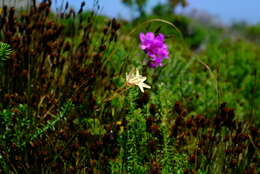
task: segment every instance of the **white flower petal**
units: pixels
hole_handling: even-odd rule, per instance
[[[144,89],[145,88],[149,88],[150,89],[152,87],[144,83],[143,84]]]
[[[139,89],[140,87],[141,92],[144,92],[143,86],[139,84],[138,85]]]
[[[131,69],[133,70],[128,74],[126,74],[126,80],[128,85],[136,85],[140,88],[141,92],[144,92],[144,89],[142,88],[150,88],[152,87],[148,85],[143,82],[147,79],[145,76],[140,75],[138,69]],[[135,72],[133,71],[135,70]]]

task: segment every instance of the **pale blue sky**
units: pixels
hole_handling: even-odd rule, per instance
[[[231,21],[245,20],[250,23],[256,23],[260,22],[260,0],[188,0],[189,6],[185,9],[178,8],[178,11],[182,11],[187,12],[190,10],[195,8],[201,10],[206,11],[215,16],[218,16],[223,22],[228,23]],[[114,17],[120,16],[127,19],[132,19],[130,18],[136,15],[136,14],[124,5],[120,3],[120,0],[98,0],[100,5],[102,9],[101,13],[109,16]],[[83,0],[68,0],[73,7],[79,8],[80,4]],[[149,0],[148,9],[156,4],[160,2],[162,3],[167,0]],[[85,0],[87,4],[88,8],[93,7],[93,2],[96,0]],[[63,0],[58,0],[56,1],[60,2]]]

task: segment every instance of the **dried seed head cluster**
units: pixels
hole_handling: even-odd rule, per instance
[[[135,154],[138,160],[144,156],[140,164],[145,165],[147,173],[163,173],[166,156],[172,153],[176,157],[180,154],[186,154],[182,160],[187,164],[182,173],[196,173],[206,166],[212,172],[212,161],[221,161],[221,172],[229,174],[234,173],[241,169],[241,173],[257,174],[258,156],[259,142],[259,128],[248,122],[240,122],[235,119],[235,110],[226,104],[222,104],[216,115],[196,113],[186,107],[184,102],[177,102],[170,108],[162,108],[161,103],[154,99],[154,93],[143,89],[152,87],[144,82],[148,79],[135,69],[126,74],[126,83],[127,87],[138,86],[143,93],[135,100],[130,102],[132,108],[125,107],[126,103],[116,101],[103,103],[99,102],[112,90],[117,88],[112,79],[117,72],[111,65],[114,61],[109,59],[120,36],[118,32],[122,25],[115,19],[105,19],[103,26],[101,22],[95,23],[100,20],[93,12],[84,13],[84,1],[77,13],[69,8],[69,4],[55,17],[50,13],[51,0],[36,5],[36,0],[30,11],[17,16],[14,8],[3,7],[0,17],[1,38],[3,42],[8,43],[15,52],[6,60],[5,65],[0,71],[0,130],[1,134],[0,139],[0,173],[4,173],[2,165],[10,168],[15,167],[16,173],[40,173],[45,170],[54,173],[110,173],[112,165],[121,163],[117,173],[130,173],[127,168],[133,156],[129,157],[130,153]],[[150,32],[140,34],[141,49],[145,51],[150,58],[149,66],[155,68],[163,65],[162,61],[170,56],[163,34],[155,35]],[[59,109],[68,98],[73,102],[73,107],[66,117],[56,122]],[[129,113],[138,113],[137,118],[141,118],[132,129],[130,125],[132,120],[127,118]],[[55,126],[47,127],[54,120]],[[37,137],[38,131],[43,133]],[[134,146],[128,147],[131,142]],[[172,161],[170,165],[176,165]]]
[[[225,103],[220,106],[218,114],[212,118],[206,118],[202,115],[183,117],[183,112],[185,109],[182,103],[177,101],[174,107],[175,113],[177,113],[174,124],[172,126],[171,131],[171,135],[175,140],[178,145],[183,148],[191,143],[195,139],[199,140],[196,147],[190,152],[190,156],[188,158],[189,163],[199,167],[202,160],[202,156],[209,160],[215,157],[213,148],[219,148],[220,143],[226,143],[225,147],[219,153],[225,154],[229,158],[224,159],[228,162],[223,166],[223,173],[232,173],[235,171],[239,164],[241,164],[245,157],[248,149],[252,150],[250,158],[255,158],[255,153],[256,149],[252,148],[249,138],[251,136],[255,133],[249,135],[249,130],[241,127],[241,122],[235,121],[234,119],[235,115],[234,109],[228,108]],[[184,171],[188,173],[192,172],[189,168]],[[224,135],[222,134],[224,130],[228,130]],[[252,165],[254,165],[256,161],[252,161]],[[218,132],[222,129],[222,133]],[[256,131],[253,127],[252,129]],[[246,168],[245,172],[248,170]]]
[[[108,48],[116,42],[118,35],[118,31],[121,26],[117,20],[113,19],[110,20],[102,26],[96,24],[96,18],[95,13],[91,12],[84,13],[83,10],[85,3],[81,3],[81,9],[78,14],[68,8],[68,3],[63,11],[58,15],[62,20],[52,16],[50,8],[52,2],[48,0],[32,7],[30,11],[15,12],[14,8],[3,7],[3,11],[0,15],[1,40],[9,45],[15,52],[10,57],[6,63],[6,69],[0,72],[1,79],[6,79],[0,82],[0,92],[1,108],[17,107],[20,104],[24,104],[30,108],[30,113],[31,120],[35,120],[36,124],[26,123],[26,127],[39,125],[39,129],[53,119],[62,104],[65,101],[70,98],[75,105],[75,109],[67,119],[65,124],[62,122],[56,130],[47,130],[45,133],[50,136],[43,136],[35,140],[28,143],[28,159],[24,157],[25,149],[20,149],[20,144],[13,142],[11,147],[9,144],[13,139],[6,140],[6,143],[1,151],[0,156],[6,153],[5,159],[11,162],[6,165],[14,165],[20,174],[26,171],[37,171],[37,169],[50,167],[54,173],[63,173],[64,161],[66,161],[71,171],[80,171],[93,170],[95,164],[93,160],[97,158],[102,159],[115,158],[119,150],[116,146],[117,138],[117,134],[121,129],[115,129],[114,133],[96,136],[91,133],[87,128],[78,127],[75,120],[81,120],[84,115],[90,115],[96,107],[96,101],[95,90],[107,90],[114,86],[108,77],[113,76],[114,71],[103,65],[103,61],[107,58],[105,54]],[[18,112],[12,116],[10,127],[11,135],[15,135],[15,130],[21,130],[31,135],[38,129],[34,127],[26,132],[25,128],[17,128],[23,117]],[[90,153],[93,157],[92,161],[83,162],[76,164],[75,161],[80,161],[79,152],[97,148],[95,153]],[[97,47],[93,45],[93,40],[98,40],[101,44]],[[80,44],[75,44],[74,40],[70,38],[74,38]],[[82,105],[85,108],[83,112]],[[103,163],[106,166],[110,165]],[[64,145],[69,142],[67,146]]]

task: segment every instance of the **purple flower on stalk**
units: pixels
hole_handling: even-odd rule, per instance
[[[160,33],[156,37],[153,32],[149,32],[145,34],[144,33],[140,33],[139,37],[141,42],[141,46],[140,44],[141,49],[145,51],[146,53],[150,58],[151,59],[148,64],[151,68],[155,68],[159,66],[163,66],[162,62],[164,58],[169,58],[169,53],[167,45],[164,42],[164,35]]]

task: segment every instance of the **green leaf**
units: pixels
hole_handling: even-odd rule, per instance
[[[13,51],[10,46],[11,45],[1,42],[0,43],[0,61],[4,61],[8,59],[9,59],[10,55]]]

